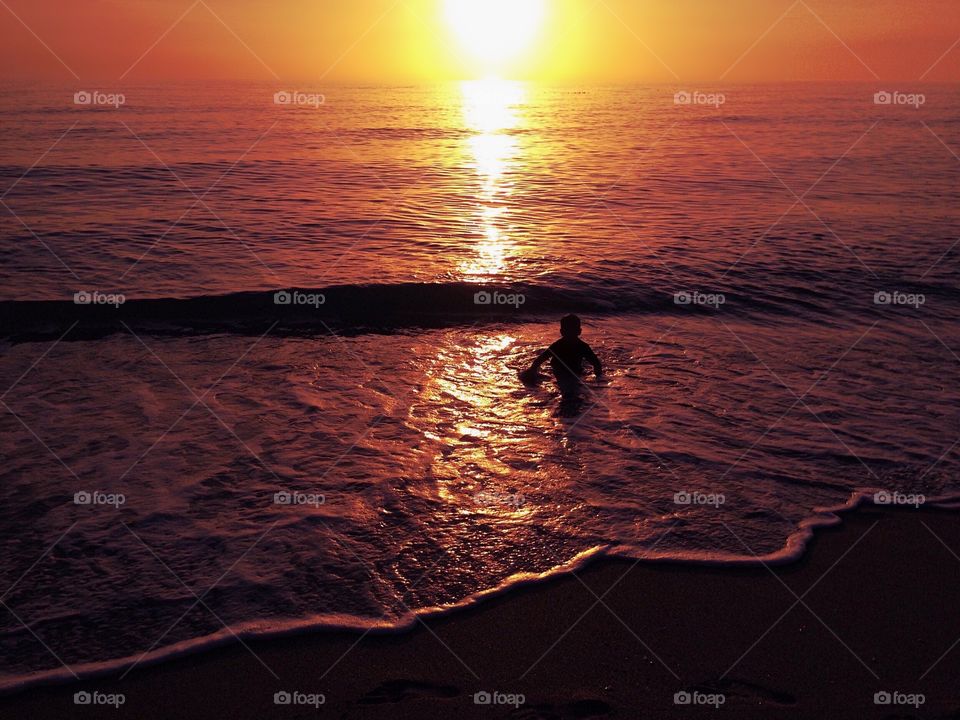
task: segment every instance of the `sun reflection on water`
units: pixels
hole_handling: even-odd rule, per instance
[[[507,334],[476,332],[439,355],[414,412],[427,427],[423,433],[434,455],[429,470],[436,496],[456,514],[468,518],[482,518],[484,524],[519,525],[537,514],[537,501],[528,493],[540,484],[538,459],[545,451],[540,434],[530,434],[530,404],[535,400],[517,392],[515,364],[518,338]],[[520,250],[517,234],[515,187],[518,165],[523,162],[522,141],[516,132],[524,126],[523,108],[529,92],[526,83],[489,78],[460,84],[464,126],[471,132],[463,145],[476,180],[471,205],[465,218],[471,243],[469,257],[456,267],[461,277],[474,282],[488,282],[507,277]]]
[[[425,387],[419,403],[412,411],[429,429],[424,435],[436,444],[429,474],[434,481],[436,496],[459,514],[467,516],[484,516],[488,522],[516,523],[536,512],[536,501],[528,494],[538,470],[539,436],[531,437],[526,402],[516,394],[515,377],[509,361],[517,351],[517,337],[504,333],[479,333],[459,347],[441,354],[435,372]]]
[[[509,219],[511,209],[510,200],[513,191],[508,174],[519,160],[521,154],[517,137],[512,132],[523,124],[520,109],[527,98],[527,88],[525,83],[492,78],[461,83],[464,119],[467,128],[475,133],[467,141],[473,164],[481,183],[475,221],[481,239],[477,242],[475,257],[458,265],[460,272],[474,280],[490,279],[503,275],[507,267],[508,258],[517,252],[515,241],[511,237]]]

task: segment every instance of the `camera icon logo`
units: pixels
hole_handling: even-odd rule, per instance
[[[685,491],[681,491],[674,494],[674,503],[680,505],[689,505],[692,501],[692,497],[690,493]]]
[[[690,105],[692,102],[692,96],[690,92],[684,91],[680,91],[674,94],[674,101],[675,105]]]
[[[291,704],[292,700],[292,696],[289,692],[285,691],[279,691],[274,694],[274,703],[278,705],[287,705]]]
[[[290,305],[292,302],[292,296],[290,292],[283,290],[285,291],[279,291],[274,294],[274,303],[277,305]]]
[[[885,91],[880,91],[874,94],[874,103],[877,105],[888,105],[892,104],[893,100],[893,94],[889,92]]]
[[[479,305],[490,305],[493,299],[491,293],[486,291],[481,291],[474,294],[474,304]]]
[[[74,693],[73,698],[74,704],[79,705],[87,705],[91,704],[92,700],[92,696],[89,692],[85,691],[81,691]]]
[[[692,297],[690,293],[686,291],[682,291],[674,293],[674,303],[678,305],[689,305],[692,301]]]
[[[883,490],[875,493],[874,498],[874,503],[878,505],[888,505],[892,503],[893,499],[891,494],[887,491]]]
[[[492,702],[492,697],[490,693],[486,691],[479,691],[474,694],[474,703],[478,705],[490,705]]]
[[[92,494],[86,491],[80,491],[74,494],[74,504],[79,505],[87,505],[91,504],[92,500]]]
[[[79,91],[74,94],[74,104],[79,105],[88,105],[92,104],[93,98],[92,93],[85,91]]]
[[[881,691],[874,694],[874,703],[877,705],[890,705],[892,702],[892,697],[891,693],[885,691]]]
[[[285,91],[279,91],[274,94],[274,103],[277,105],[288,105],[292,103],[293,99],[293,94],[289,92]]]
[[[874,294],[874,304],[879,305],[887,305],[891,304],[893,298],[890,292],[884,291],[879,291]]]
[[[81,291],[74,294],[74,303],[87,305],[92,303],[93,298],[91,293],[87,291]]]
[[[292,500],[292,494],[287,491],[281,491],[274,494],[274,504],[287,505],[291,504]]]
[[[685,691],[681,691],[674,694],[673,700],[675,705],[688,705],[692,703],[692,696],[689,692]]]

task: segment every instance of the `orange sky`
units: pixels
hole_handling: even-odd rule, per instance
[[[210,79],[214,78],[324,82],[415,82],[477,76],[488,69],[464,53],[443,17],[443,0],[207,0],[194,4],[194,0],[3,0],[10,10],[0,5],[0,78],[75,82],[71,70],[83,80],[136,82]],[[706,81],[724,78],[725,82],[811,80],[916,81],[927,72],[926,80],[960,80],[960,43],[960,19],[957,0],[665,0],[547,0],[548,10],[542,27],[530,48],[501,72],[512,77],[558,81]]]

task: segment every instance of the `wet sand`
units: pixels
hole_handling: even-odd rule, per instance
[[[745,568],[600,560],[577,572],[515,590],[466,610],[429,618],[410,631],[395,634],[326,632],[238,644],[136,670],[122,680],[107,677],[65,686],[30,689],[0,700],[0,718],[225,718],[304,717],[437,719],[444,718],[664,718],[697,716],[825,718],[959,717],[960,616],[960,521],[954,513],[932,510],[890,510],[868,507],[846,514],[842,525],[819,530],[802,560],[785,566]],[[119,708],[74,705],[74,692],[122,693],[126,702]],[[298,701],[324,701],[323,705],[275,705],[274,694],[299,692]],[[924,701],[922,705],[875,705],[875,693],[889,692],[900,703]],[[721,705],[675,705],[675,693],[703,702]],[[495,704],[476,704],[477,692],[498,693]]]

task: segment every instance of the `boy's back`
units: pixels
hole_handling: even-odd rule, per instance
[[[562,337],[549,346],[551,367],[555,376],[559,378],[573,375],[578,376],[582,374],[583,368],[583,361],[585,360],[595,367],[599,366],[599,360],[587,343],[577,337]]]

